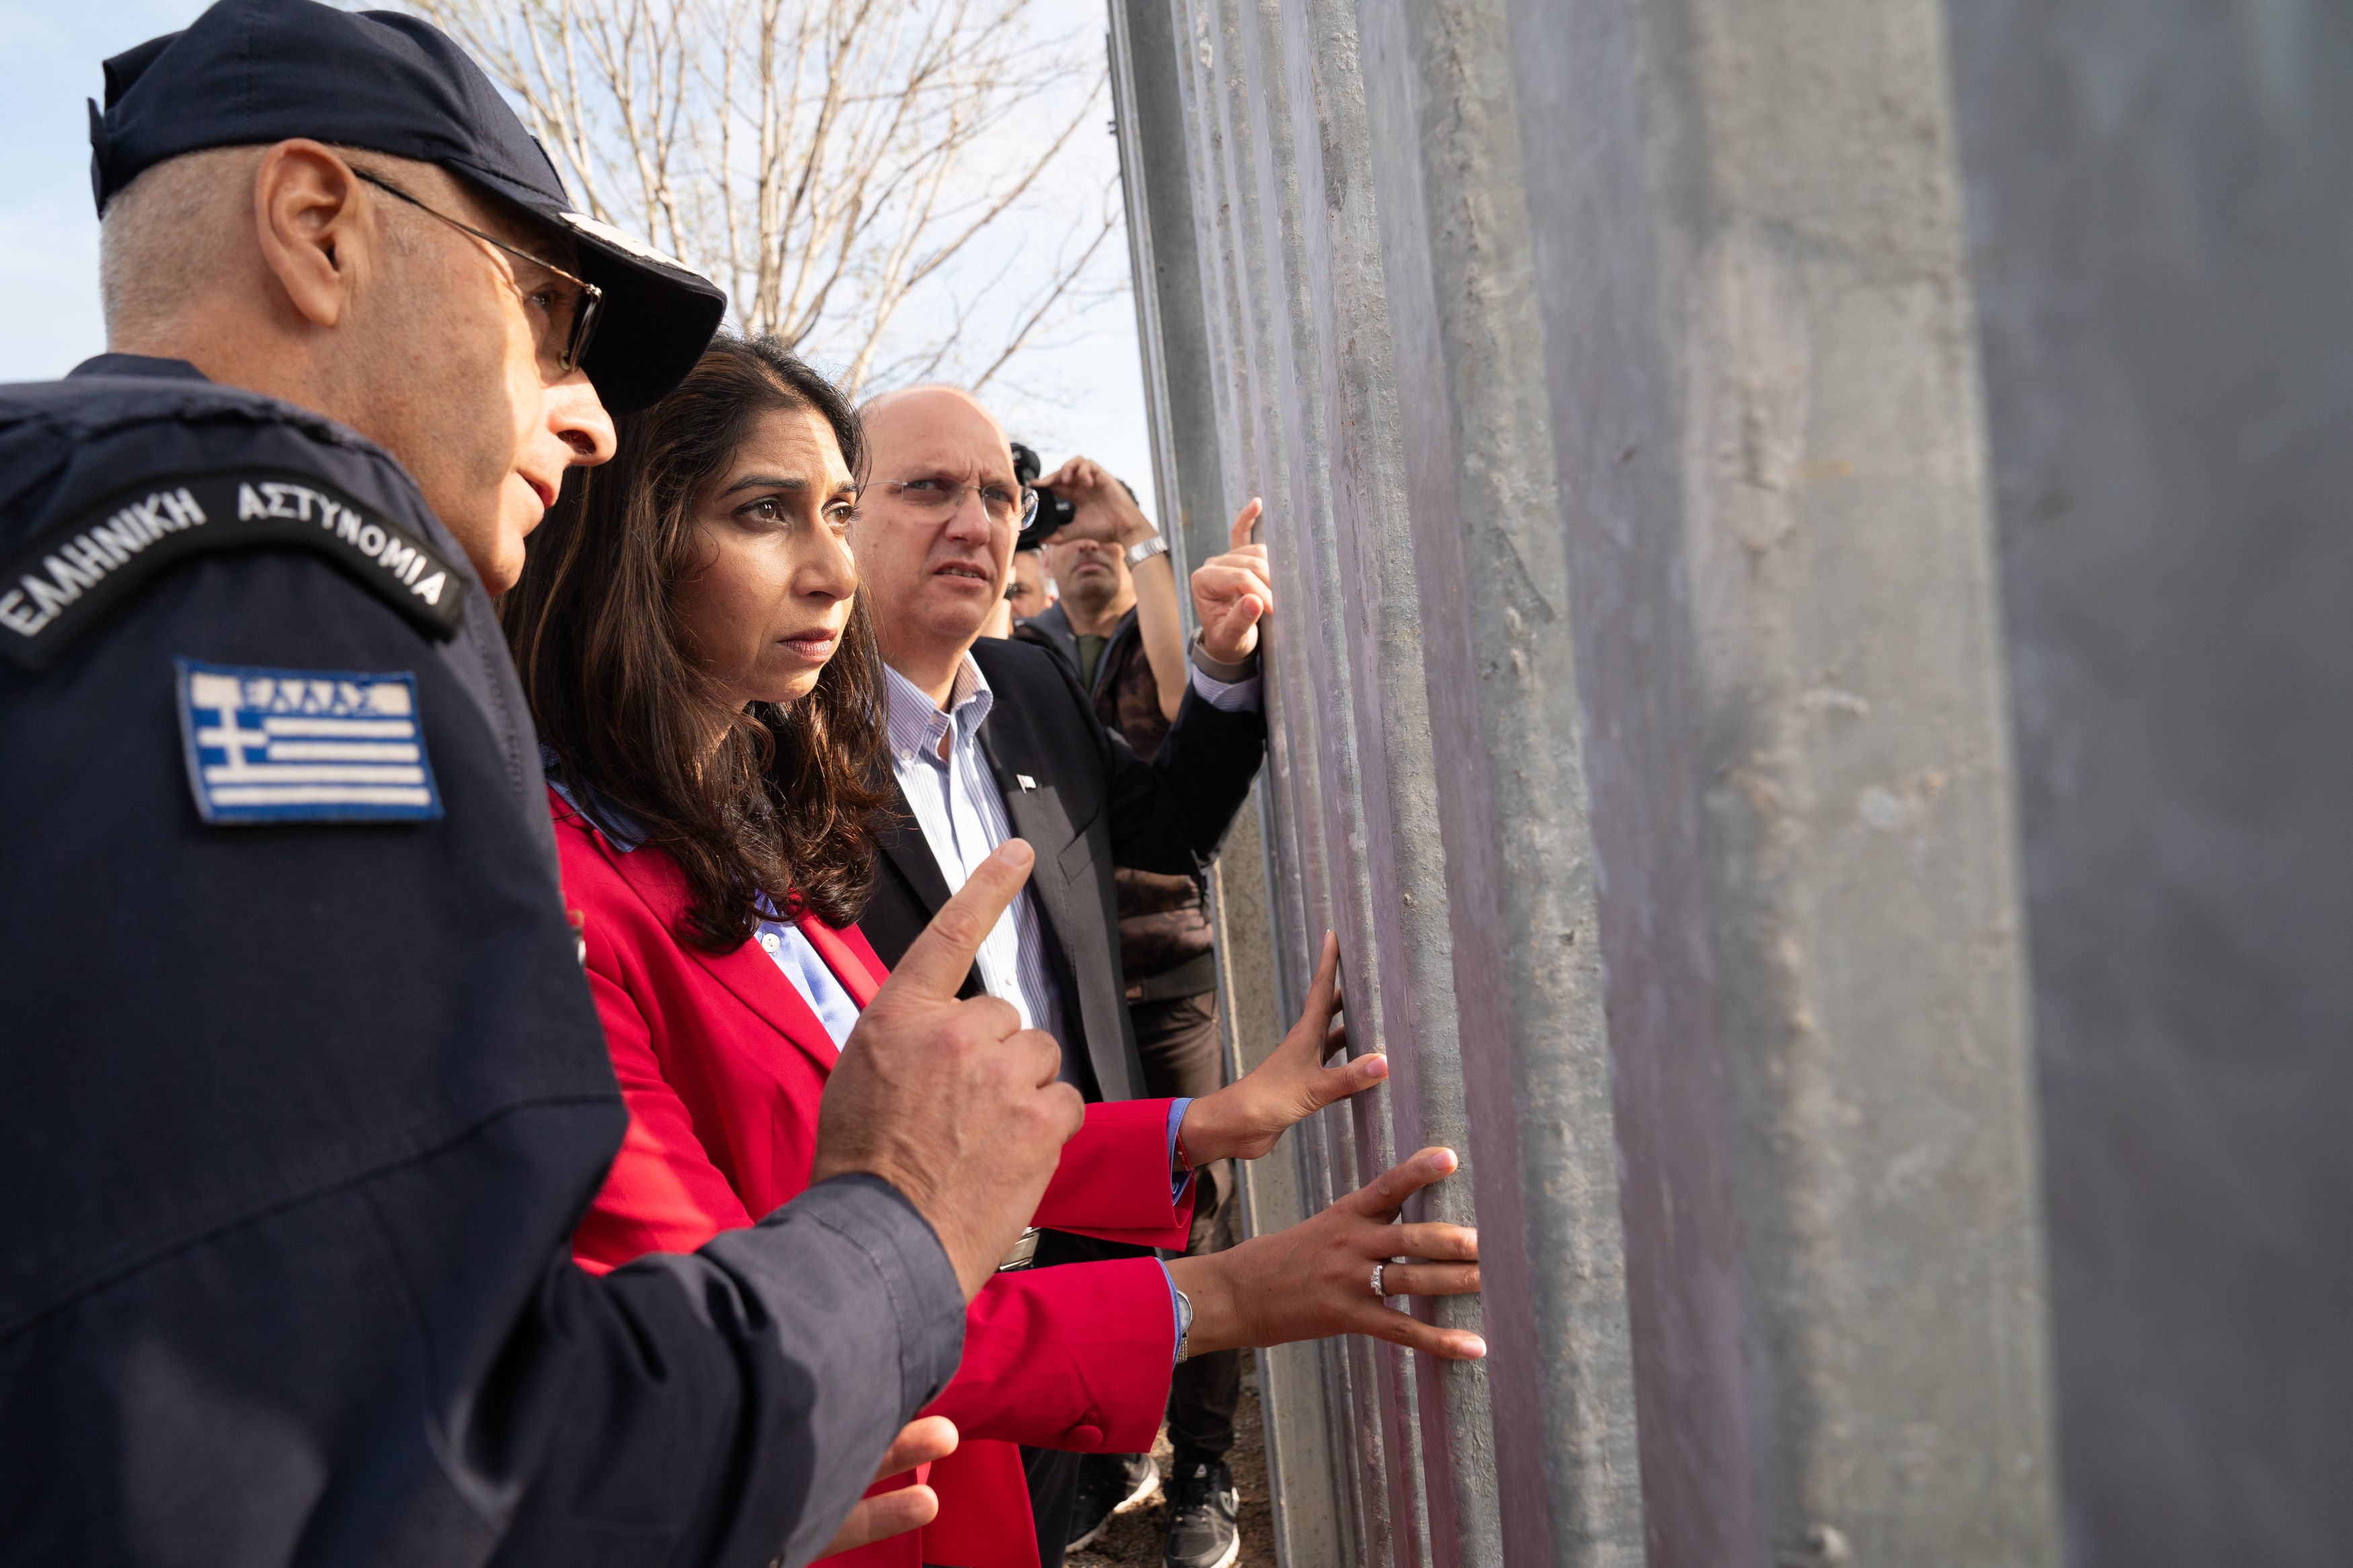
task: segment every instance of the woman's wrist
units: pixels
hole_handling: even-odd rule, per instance
[[[1222,1253],[1170,1259],[1166,1265],[1173,1287],[1185,1295],[1193,1310],[1187,1339],[1187,1360],[1217,1351],[1240,1348],[1246,1342],[1237,1316],[1230,1282],[1221,1260],[1230,1254]]]
[[[1234,1093],[1230,1086],[1191,1100],[1178,1125],[1176,1142],[1178,1168],[1190,1170],[1233,1156],[1235,1141],[1227,1126],[1227,1112]]]

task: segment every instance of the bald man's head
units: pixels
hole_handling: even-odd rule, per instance
[[[1009,470],[1009,442],[1005,438],[1003,426],[973,393],[947,384],[931,384],[893,390],[878,395],[860,406],[861,424],[871,432],[879,426],[911,432],[927,430],[975,417],[986,423],[996,434],[999,444],[1007,447]]]
[[[920,386],[884,394],[868,402],[860,412],[870,452],[870,477],[849,536],[886,659],[925,690],[943,689],[1005,592],[1018,522],[1020,487],[1004,427],[971,393],[947,386]]]

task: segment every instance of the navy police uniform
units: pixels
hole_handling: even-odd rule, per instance
[[[0,945],[0,1557],[13,1563],[757,1564],[809,1558],[864,1487],[890,1438],[955,1370],[964,1300],[937,1237],[898,1192],[873,1177],[842,1177],[693,1256],[651,1258],[597,1279],[571,1264],[568,1237],[596,1191],[626,1123],[556,884],[536,745],[491,606],[459,547],[391,457],[333,422],[159,360],[105,354],[60,383],[0,387],[0,819],[10,823]],[[283,17],[325,8],[241,0],[207,16]],[[252,28],[228,40],[249,66]]]

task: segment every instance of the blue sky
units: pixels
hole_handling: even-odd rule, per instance
[[[100,93],[102,59],[157,34],[182,27],[204,8],[196,0],[99,0],[93,4],[0,0],[0,381],[52,378],[104,346],[95,284],[97,225],[90,200],[85,100]],[[1050,465],[1081,451],[1128,478],[1150,506],[1149,457],[1132,307],[1124,297],[1103,305],[1054,336],[1054,348],[1027,355],[1013,384],[990,389],[991,401],[1014,435],[1040,448]],[[1088,0],[1042,0],[1039,20],[1042,29],[1100,36],[1102,9]],[[1110,137],[1086,137],[1077,153],[1106,171],[1116,163]]]

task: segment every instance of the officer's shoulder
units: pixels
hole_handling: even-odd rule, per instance
[[[404,508],[417,498],[413,482],[389,455],[353,430],[321,415],[261,393],[195,379],[132,375],[83,375],[58,381],[0,384],[0,547],[41,525],[47,514],[86,498],[89,489],[131,482],[191,461],[208,464],[259,457],[384,492],[382,501]]]
[[[103,375],[0,387],[0,655],[27,668],[46,668],[111,614],[146,581],[191,555],[272,546],[307,551],[339,567],[436,638],[455,634],[470,579],[462,556],[399,464],[364,437],[319,415],[259,394],[196,380]]]

